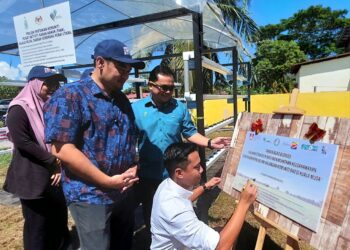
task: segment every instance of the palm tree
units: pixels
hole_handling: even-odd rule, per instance
[[[247,9],[250,1],[248,0],[213,0],[207,2],[207,7],[211,9],[214,14],[221,17],[221,12],[226,26],[226,24],[233,27],[232,33],[240,35],[242,39],[249,43],[256,42],[260,34],[259,28],[253,20],[249,17]],[[193,49],[192,41],[180,41],[178,40],[171,43],[171,45],[168,41],[164,51],[164,55],[176,53],[179,53]],[[214,82],[213,79],[213,74],[210,70],[203,69],[204,77],[203,88],[204,86],[204,93],[212,93],[214,89],[213,82],[223,83],[225,78],[221,75],[215,72]],[[176,71],[176,81],[183,81],[183,71],[182,73],[183,63],[182,58],[166,58],[168,59],[163,59],[161,63],[169,66]],[[216,53],[213,53],[208,56],[211,60],[218,62],[218,57]],[[164,48],[164,44],[160,44],[152,49],[159,50],[160,48]],[[213,4],[215,4],[221,10],[220,14]]]
[[[260,34],[260,31],[256,23],[249,16],[247,10],[251,0],[213,0],[221,11],[223,15],[225,22],[233,27],[234,30],[245,40],[250,43],[256,42]]]

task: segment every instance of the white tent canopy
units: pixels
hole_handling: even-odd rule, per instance
[[[127,1],[115,0],[75,0],[69,1],[71,11],[73,30],[91,27],[111,22],[123,20],[165,11],[168,11],[185,7],[203,13],[203,40],[205,45],[211,48],[220,48],[236,46],[242,52],[244,49],[240,37],[234,33],[233,28],[225,24],[220,10],[213,1],[197,0],[131,0]],[[141,57],[148,56],[150,51],[161,44],[166,44],[178,40],[187,41],[193,40],[192,17],[193,16],[189,15],[155,22],[147,23],[121,28],[96,32],[74,38],[77,58],[77,64],[86,64],[91,63],[91,55],[96,44],[101,40],[115,38],[125,43],[130,49],[132,54],[137,57]],[[0,11],[0,25],[2,32],[2,38],[0,42],[0,47],[11,44],[16,43],[16,39],[13,21],[13,16],[18,15],[63,2],[62,0],[29,0],[24,2],[15,0],[2,1],[2,7]],[[18,55],[18,49],[5,50],[1,49],[0,53]]]

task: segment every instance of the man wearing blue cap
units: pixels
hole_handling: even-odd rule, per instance
[[[95,47],[93,58],[94,62],[94,69],[91,76],[65,86],[55,93],[49,103],[45,106],[46,140],[52,144],[52,153],[62,161],[63,168],[62,177],[62,184],[67,203],[76,225],[80,241],[80,249],[131,249],[133,230],[133,204],[129,189],[138,179],[136,173],[137,169],[134,163],[136,143],[136,129],[134,123],[134,116],[129,101],[121,91],[123,85],[127,79],[132,67],[140,69],[146,65],[142,62],[131,58],[127,46],[116,40],[104,40]]]

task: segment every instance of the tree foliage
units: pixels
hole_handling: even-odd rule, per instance
[[[218,7],[222,13],[226,23],[230,24],[237,33],[244,39],[248,42],[254,42],[258,40],[260,33],[259,27],[257,25],[254,20],[250,18],[247,11],[250,1],[246,0],[214,0]]]
[[[227,24],[232,25],[234,31],[241,36],[243,40],[250,42],[257,41],[259,36],[259,29],[255,22],[248,16],[247,8],[249,4],[249,0],[213,0],[221,11],[224,19]],[[229,83],[225,80],[224,76],[207,69],[203,69],[203,92],[208,94],[209,93],[226,92],[230,90]],[[154,48],[154,51],[164,51],[164,55],[178,53],[185,51],[193,50],[193,45],[192,41],[183,41],[173,41],[172,44],[161,44]],[[183,59],[179,57],[179,58],[162,59],[161,63],[170,66],[175,72],[176,81],[183,81]],[[218,56],[215,52],[206,56],[215,62],[219,62]],[[192,76],[190,79],[190,83],[191,91],[195,92]],[[208,2],[208,8],[212,7]],[[204,46],[204,50],[209,48]]]
[[[256,57],[253,61],[254,69],[257,82],[254,86],[254,89],[259,89],[259,92],[268,92],[272,93],[289,92],[293,86],[295,80],[288,74],[293,65],[305,60],[305,54],[300,49],[296,42],[292,41],[274,40],[264,40],[259,43],[256,52]]]
[[[303,52],[311,59],[315,59],[325,57],[335,53],[341,53],[345,50],[342,48],[336,48],[336,42],[342,30],[345,26],[350,25],[350,19],[346,18],[347,10],[332,10],[328,7],[323,7],[320,5],[312,6],[305,10],[300,10],[291,17],[287,19],[282,19],[279,24],[271,25],[267,25],[261,28],[261,40],[269,39],[276,40],[295,41]]]
[[[0,84],[0,99],[9,99],[14,97],[19,93],[22,88],[23,87],[17,87],[5,86],[1,86]],[[4,76],[0,76],[0,82],[3,82],[9,80]]]

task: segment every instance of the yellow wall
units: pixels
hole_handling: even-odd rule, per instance
[[[306,110],[306,115],[313,116],[319,116],[350,117],[350,91],[345,92],[332,92],[310,93],[299,93],[297,101],[297,107]],[[205,127],[221,121],[229,117],[233,116],[233,104],[228,102],[226,99],[221,99],[217,100],[204,100],[204,109]],[[282,105],[286,105],[289,104],[289,98],[290,94],[273,94],[269,95],[251,95],[251,111],[259,113],[270,113]],[[244,111],[244,103],[240,97],[238,100],[238,112]],[[196,110],[192,108],[191,112],[193,117],[196,117]]]
[[[204,113],[205,125],[203,126],[207,127],[211,125],[233,116],[233,104],[228,102],[227,99],[219,99],[215,100],[205,100],[204,103]],[[241,98],[238,101],[238,112],[240,112],[244,111],[244,103]],[[194,121],[195,121],[196,113],[196,109],[190,109],[191,114]]]
[[[350,91],[345,92],[328,92],[314,93],[316,94],[310,93],[302,93],[298,99],[297,105],[306,110],[306,115],[323,116],[345,117],[350,118]]]
[[[318,93],[299,93],[296,106],[306,111],[305,115],[314,116],[323,116],[346,117],[350,117],[350,92],[322,92]],[[275,95],[255,95],[251,97],[252,102],[251,106],[252,112],[269,113],[276,109],[280,106],[289,104],[289,94],[277,94]]]

